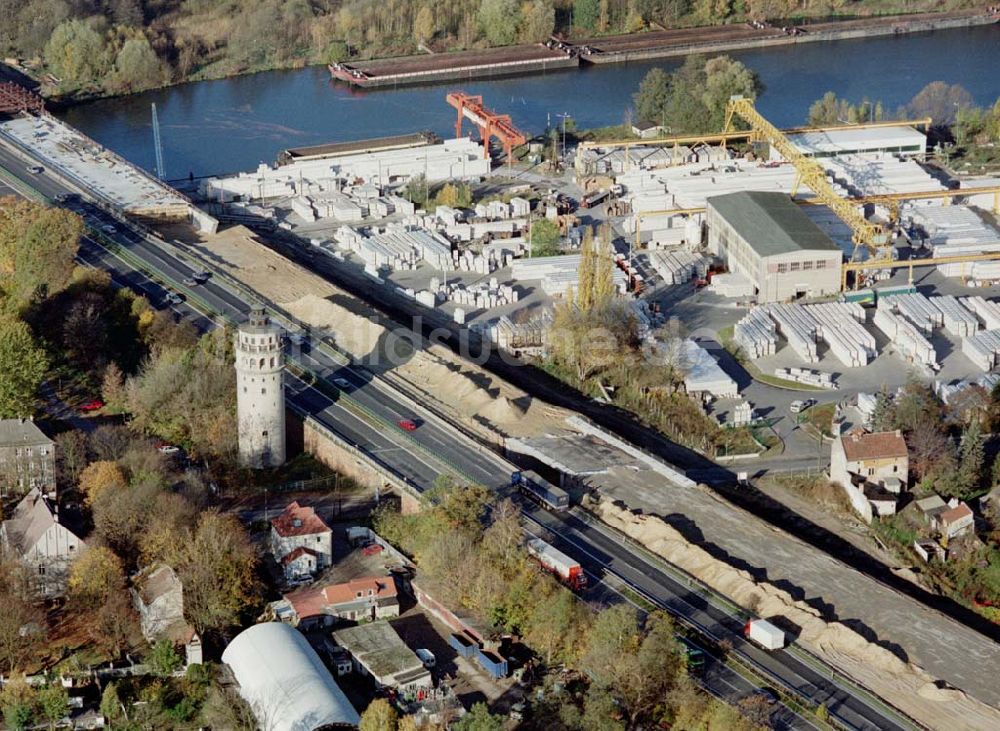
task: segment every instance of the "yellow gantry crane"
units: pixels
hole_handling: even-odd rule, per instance
[[[799,185],[803,184],[810,188],[821,202],[827,206],[850,227],[855,248],[851,258],[853,260],[860,245],[866,247],[875,259],[891,260],[891,256],[887,250],[888,236],[884,226],[868,221],[855,203],[840,196],[829,182],[824,168],[813,158],[803,155],[791,142],[784,133],[772,124],[755,109],[753,101],[741,96],[733,96],[727,106],[725,131],[731,131],[734,117],[739,117],[751,126],[751,141],[766,141],[794,166],[797,172],[797,177],[791,192],[792,198],[796,195]]]

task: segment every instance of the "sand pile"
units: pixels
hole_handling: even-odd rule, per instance
[[[294,301],[280,303],[281,307],[299,320],[316,329],[329,331],[338,346],[361,360],[376,349],[379,341],[386,333],[386,329],[377,322],[353,313],[341,305],[313,294],[309,294]]]
[[[762,617],[779,618],[779,623],[799,628],[798,642],[863,685],[930,727],[944,731],[959,729],[1000,729],[1000,711],[936,680],[920,667],[902,660],[889,650],[874,643],[841,622],[825,622],[817,610],[770,583],[756,582],[750,574],[713,557],[700,547],[689,542],[674,528],[658,517],[634,514],[626,508],[605,499],[592,508],[601,519],[747,609]]]

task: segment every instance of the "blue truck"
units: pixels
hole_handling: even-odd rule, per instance
[[[545,507],[557,512],[568,510],[570,502],[569,493],[552,484],[532,471],[519,471],[512,473],[511,485],[518,488],[522,494]]]

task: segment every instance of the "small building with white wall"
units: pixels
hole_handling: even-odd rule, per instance
[[[753,191],[745,191],[707,198],[708,247],[712,253],[724,260],[732,271],[746,276],[754,285],[758,302],[780,302],[801,297],[816,297],[839,292],[842,251],[785,193]]]
[[[879,127],[854,127],[818,129],[788,135],[789,140],[804,156],[820,158],[859,154],[891,154],[905,156],[922,155],[926,153],[926,135],[912,127],[904,125]],[[771,160],[783,159],[778,151],[772,147],[770,153]]]

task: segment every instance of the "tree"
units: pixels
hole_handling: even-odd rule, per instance
[[[915,429],[907,433],[906,437],[907,445],[911,455],[910,466],[916,477],[921,480],[936,474],[949,474],[954,470],[955,464],[954,448],[951,441],[945,433],[941,431],[938,423],[925,421],[918,424]]]
[[[157,675],[167,676],[171,674],[183,665],[183,660],[177,651],[172,641],[165,638],[156,642],[147,656],[146,661]]]
[[[44,350],[37,345],[26,323],[13,317],[0,315],[0,418],[26,418],[34,414],[37,391],[43,380],[48,369],[48,360]]]
[[[522,18],[519,30],[519,40],[523,43],[529,43],[544,42],[552,35],[555,23],[555,10],[550,0],[530,0],[522,5],[521,12]]]
[[[37,691],[29,685],[24,676],[12,678],[6,682],[0,695],[0,701],[6,726],[11,731],[22,731],[33,725],[37,706]]]
[[[975,104],[970,93],[959,85],[949,85],[942,81],[935,81],[926,85],[921,91],[916,94],[906,107],[909,114],[915,117],[931,117],[934,125],[941,126],[950,125],[955,122],[958,112]]]
[[[555,659],[571,659],[566,657],[579,649],[577,639],[583,634],[573,630],[585,623],[585,610],[570,591],[558,586],[552,594],[540,598],[533,608],[526,627],[526,635],[531,646],[538,652],[549,666]]]
[[[477,15],[480,29],[491,45],[496,46],[510,45],[516,41],[518,27],[520,20],[520,10],[515,0],[482,0]]]
[[[132,92],[161,86],[167,81],[167,73],[163,63],[157,56],[149,42],[144,36],[127,39],[119,51],[115,59],[113,72],[111,76],[113,86],[125,91]]]
[[[633,97],[633,101],[639,121],[663,124],[665,120],[670,90],[670,75],[659,67],[654,67],[645,76],[641,82],[637,92]]]
[[[450,726],[457,731],[502,731],[505,727],[504,718],[490,713],[486,704],[478,701],[472,706],[471,710]]]
[[[77,484],[80,474],[87,464],[87,441],[86,436],[82,431],[72,430],[56,435],[55,440],[56,447],[57,469],[60,481],[65,485],[73,485]]]
[[[396,731],[399,718],[398,714],[385,698],[375,698],[368,706],[360,718],[359,731]]]
[[[96,84],[108,71],[111,65],[109,50],[100,34],[87,21],[72,19],[61,23],[53,32],[44,50],[44,57],[46,62],[56,75],[62,77],[64,83],[71,87],[82,87]]]
[[[0,199],[0,287],[11,300],[11,310],[22,309],[62,290],[70,281],[76,267],[75,260],[80,238],[84,229],[82,220],[77,214],[65,209],[48,207],[38,203],[6,197]]]
[[[198,633],[203,636],[208,631],[222,630],[237,624],[241,612],[247,608],[254,599],[254,570],[256,563],[256,553],[243,527],[234,517],[212,511],[202,514],[192,536],[179,536],[178,555],[172,563],[183,585],[186,617]]]
[[[983,475],[985,464],[984,438],[978,420],[974,420],[966,427],[960,443],[958,465],[952,496],[965,500],[978,496],[983,492]]]
[[[116,363],[112,362],[105,368],[102,380],[101,393],[105,403],[114,408],[119,408],[123,406],[125,401],[125,383],[124,376],[119,366]]]
[[[112,681],[105,687],[103,691],[99,708],[101,715],[110,722],[114,722],[120,718],[122,714],[122,705],[117,688],[117,683]]]
[[[346,43],[341,40],[334,40],[329,43],[326,50],[325,56],[327,63],[341,63],[347,60],[350,56],[350,52]]]
[[[429,4],[423,4],[417,12],[414,22],[413,34],[420,41],[427,42],[435,35],[435,22],[433,10]]]
[[[0,673],[8,674],[21,667],[30,659],[43,638],[44,614],[36,604],[36,598],[26,575],[24,567],[17,561],[0,565],[0,606],[3,610],[0,614]]]
[[[92,640],[105,650],[112,658],[117,659],[130,647],[130,643],[137,630],[137,624],[135,612],[127,591],[121,589],[110,594],[105,602],[96,609],[89,624]]]
[[[531,257],[540,257],[555,256],[561,253],[561,234],[558,226],[551,220],[544,218],[531,223],[530,231]]]
[[[121,468],[116,462],[108,460],[100,460],[91,463],[84,468],[80,474],[78,487],[84,493],[86,504],[91,505],[97,502],[101,494],[107,490],[118,491],[125,489],[128,483],[125,475]]]
[[[49,723],[49,728],[54,729],[59,722],[68,715],[70,711],[69,696],[67,690],[58,682],[47,686],[38,692],[38,707],[42,715]]]
[[[739,95],[749,99],[755,99],[762,89],[762,85],[757,74],[742,63],[727,56],[718,56],[708,60],[705,65],[705,85],[702,95],[702,100],[708,115],[703,124],[710,130],[721,130],[725,123],[727,106],[732,96]]]
[[[596,30],[600,16],[600,5],[599,0],[574,0],[573,5],[573,23],[576,27],[591,31]]]
[[[98,606],[107,602],[111,594],[123,590],[125,575],[121,561],[111,550],[104,546],[91,546],[71,564],[68,586],[72,596],[87,606]]]

